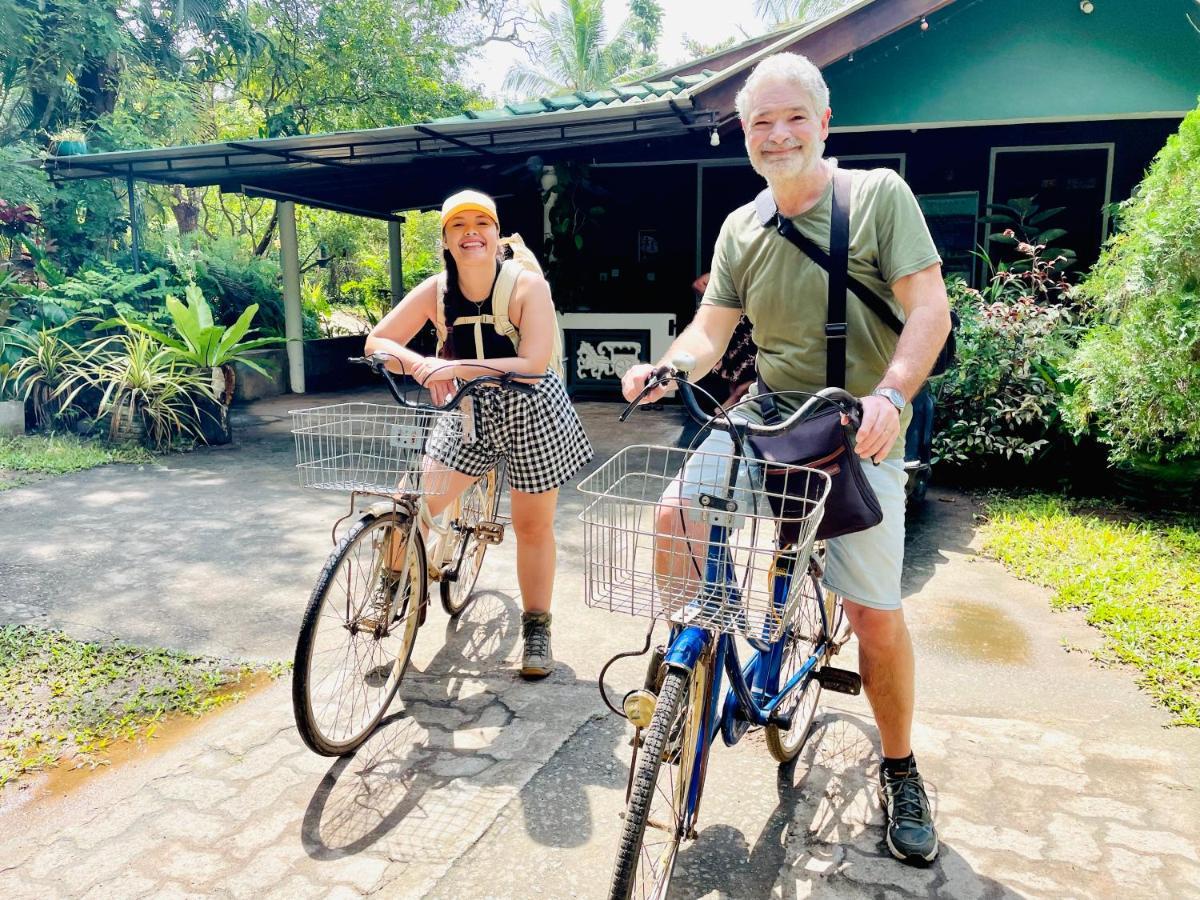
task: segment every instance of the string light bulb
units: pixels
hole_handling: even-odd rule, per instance
[[[852,63],[854,60],[854,53],[855,52],[851,51],[848,56],[848,60],[847,61]]]
[[[930,26],[926,18],[922,17],[920,21],[920,30],[923,32],[928,31]]]
[[[1086,15],[1092,14],[1095,8],[1092,0],[1082,0],[1079,4],[1080,10]]]
[[[717,147],[720,145],[720,136],[718,131],[715,127],[710,130],[710,146]]]

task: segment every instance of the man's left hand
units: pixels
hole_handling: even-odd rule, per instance
[[[856,437],[856,453],[865,460],[869,459],[878,464],[886,459],[900,434],[900,411],[886,398],[873,395],[861,398],[863,411],[862,422]]]

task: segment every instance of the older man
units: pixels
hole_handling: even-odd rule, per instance
[[[914,657],[899,597],[904,543],[903,434],[911,413],[908,403],[925,381],[951,326],[938,255],[914,196],[899,175],[883,169],[845,172],[836,179],[849,187],[849,276],[881,298],[904,324],[899,336],[856,296],[847,297],[844,388],[862,398],[863,422],[857,436],[857,452],[867,464],[863,467],[883,509],[883,522],[872,528],[828,541],[824,587],[840,595],[859,642],[859,670],[881,738],[880,796],[887,818],[887,844],[897,859],[931,862],[939,848],[927,795],[909,744],[914,704]],[[693,379],[705,374],[721,356],[743,311],[752,323],[761,379],[772,391],[816,391],[827,385],[827,276],[825,270],[783,236],[775,225],[774,210],[822,250],[829,252],[836,160],[822,156],[831,118],[828,89],[818,69],[803,56],[781,53],[763,60],[751,74],[736,101],[751,165],[766,180],[771,193],[730,213],[717,240],[710,279],[695,319],[672,345],[663,363],[687,353],[696,358]],[[622,382],[629,400],[641,391],[653,366],[631,367]],[[715,432],[704,444],[705,451],[729,452],[732,443],[724,432]],[[659,525],[666,533],[681,527],[682,516],[665,514]],[[647,403],[660,398],[660,388],[645,397]],[[784,416],[796,407],[781,399]]]

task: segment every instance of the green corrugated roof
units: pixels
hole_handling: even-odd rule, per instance
[[[717,73],[706,69],[702,73],[681,77],[666,81],[617,84],[601,90],[581,91],[519,103],[508,103],[499,108],[484,110],[466,110],[463,114],[434,120],[431,125],[477,121],[493,121],[562,111],[626,105],[632,103],[670,98],[702,83]]]

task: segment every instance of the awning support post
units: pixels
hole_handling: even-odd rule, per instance
[[[305,392],[304,350],[303,339],[303,320],[301,302],[298,245],[294,201],[279,201],[277,205],[280,245],[280,258],[283,281],[283,294],[285,313],[285,328],[286,344],[289,367],[289,380],[291,392],[301,394]]]
[[[134,273],[140,272],[140,240],[135,191],[135,182],[131,172],[126,176],[131,236],[131,248],[132,266]]]
[[[388,245],[391,303],[394,308],[404,296],[401,230],[401,221],[389,220],[387,224],[388,228]]]

